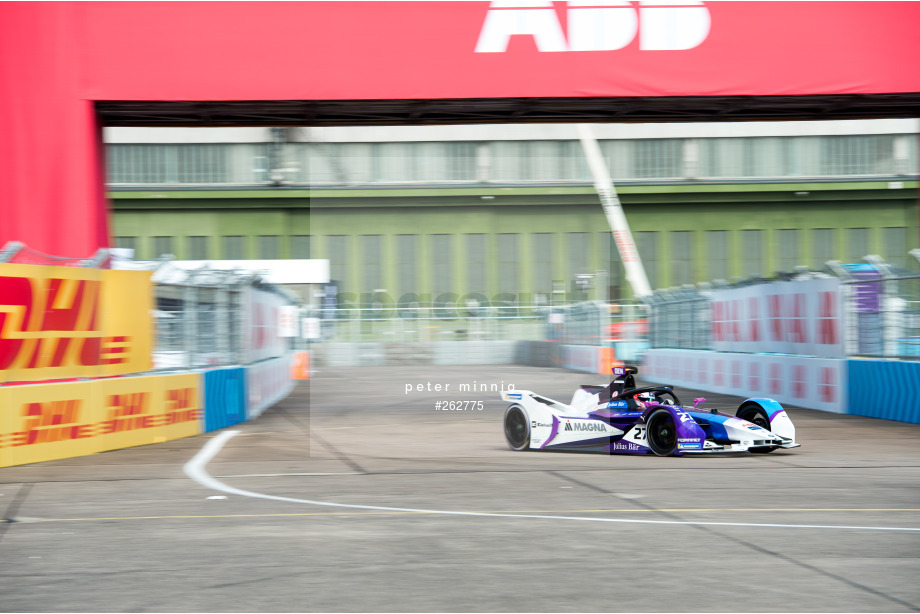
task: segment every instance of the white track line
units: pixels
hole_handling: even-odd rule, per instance
[[[651,520],[545,515],[454,511],[347,504],[283,497],[243,490],[225,484],[212,477],[206,470],[206,465],[217,455],[228,440],[240,432],[231,430],[222,432],[208,442],[204,446],[184,467],[184,471],[189,477],[205,487],[230,494],[254,498],[319,506],[355,509],[463,516],[510,518],[528,518],[636,524],[756,527],[822,529],[894,531],[920,532],[920,527],[888,527],[866,526],[817,525],[685,521]]]

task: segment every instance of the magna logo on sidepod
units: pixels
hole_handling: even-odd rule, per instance
[[[572,0],[568,2],[566,14],[567,32],[564,32],[551,0],[494,0],[490,5],[475,49],[476,53],[499,53],[506,52],[511,35],[532,36],[539,52],[588,51],[605,51],[621,49],[630,44],[639,33],[639,50],[687,50],[698,46],[708,37],[711,22],[709,11],[701,0],[641,1],[637,11],[632,2],[621,0]]]

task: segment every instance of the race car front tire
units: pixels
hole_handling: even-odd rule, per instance
[[[653,453],[659,456],[669,456],[675,452],[677,448],[677,431],[672,414],[667,409],[658,409],[651,414],[646,422],[647,426],[647,440],[649,447]]]
[[[741,419],[752,423],[768,431],[771,431],[769,417],[764,409],[757,404],[751,403],[741,407],[737,412],[736,416]],[[753,448],[749,450],[752,453],[766,454],[774,451],[778,447],[775,446],[771,447],[763,447]]]
[[[521,406],[516,404],[511,406],[505,411],[504,422],[504,430],[507,443],[512,450],[519,451],[527,449],[530,444],[530,424],[526,414]]]

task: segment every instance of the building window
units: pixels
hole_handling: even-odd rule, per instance
[[[451,274],[452,268],[452,235],[444,234],[431,235],[432,267],[432,286],[435,300],[440,295],[451,291],[453,287]]]
[[[567,180],[590,181],[592,176],[580,143],[577,141],[564,141],[560,143],[560,154],[561,158],[560,163],[560,179]]]
[[[693,236],[692,231],[672,231],[670,235],[671,258],[672,264],[672,285],[682,285],[692,283],[695,277],[694,273],[693,240]]]
[[[648,278],[650,286],[653,290],[659,287],[658,262],[659,262],[658,231],[641,231],[636,233],[636,238],[637,248]]]
[[[404,294],[415,293],[418,291],[417,282],[417,257],[418,239],[417,235],[397,235],[397,288],[399,293]]]
[[[859,135],[857,136],[826,136],[822,138],[822,169],[824,175],[849,175],[894,174],[894,135]]]
[[[869,254],[870,249],[869,242],[869,232],[868,228],[848,228],[847,233],[848,259],[849,263],[857,263],[862,262],[862,258]]]
[[[782,139],[782,176],[801,176],[804,174],[801,161],[802,153],[802,146],[801,148],[802,139],[794,137],[786,137]]]
[[[639,140],[633,141],[634,154],[633,158],[635,178],[667,178],[683,176],[683,141],[679,139],[656,139],[652,140]]]
[[[132,184],[175,183],[175,145],[133,144],[106,145],[106,155],[107,179],[109,183],[118,184]]]
[[[622,294],[623,272],[623,267],[618,248],[612,238],[612,234],[609,230],[598,234],[600,250],[599,250],[600,262],[606,271],[607,279],[596,282],[607,284],[606,293],[606,297],[602,296],[599,298],[614,301],[621,299]]]
[[[477,147],[477,143],[467,142],[452,142],[446,144],[447,150],[447,174],[446,179],[454,181],[473,181],[476,179]]]
[[[487,256],[485,247],[486,243],[485,239],[486,234],[466,234],[466,254],[468,261],[467,292],[485,293],[487,289],[487,285],[486,274],[487,274],[486,263]]]
[[[330,280],[337,282],[340,293],[346,285],[348,266],[350,263],[348,256],[348,237],[341,235],[331,235],[326,238],[327,248],[326,253],[329,260],[330,272]]]
[[[709,267],[708,276],[710,280],[727,280],[729,277],[728,244],[728,238],[729,232],[725,230],[706,231],[707,258]]]
[[[267,183],[270,181],[269,156],[267,155],[252,156],[252,171],[253,181],[258,184],[261,183]]]
[[[244,250],[244,236],[225,236],[223,239],[223,259],[236,260],[245,259]]]
[[[741,244],[739,249],[743,266],[742,274],[746,277],[759,277],[763,276],[764,268],[764,251],[763,230],[745,230],[741,231]]]
[[[310,259],[311,238],[310,235],[294,235],[290,237],[290,257],[293,259]]]
[[[534,275],[533,290],[535,294],[543,294],[546,302],[551,299],[553,287],[553,274],[552,265],[555,260],[554,237],[553,233],[534,233],[532,237],[533,255],[532,259]],[[535,295],[535,303],[539,303]]]
[[[815,269],[820,269],[824,267],[827,261],[837,259],[836,254],[836,229],[824,228],[821,228],[812,230],[812,264]]]
[[[204,260],[208,258],[208,243],[209,237],[205,236],[190,236],[188,239],[188,252],[190,260]]]
[[[526,158],[523,143],[514,141],[497,141],[490,144],[491,157],[491,169],[492,179],[501,181],[506,180],[517,181],[529,178],[528,162]]]
[[[168,255],[174,255],[173,242],[174,237],[168,236],[156,236],[154,239],[154,257],[159,258]]]
[[[499,292],[516,293],[520,292],[519,283],[519,234],[513,233],[500,233],[497,235],[498,247],[498,261],[499,267],[498,288]]]
[[[781,229],[777,231],[777,240],[775,245],[776,251],[776,256],[774,260],[776,264],[776,270],[784,272],[793,272],[796,266],[802,264],[800,257],[800,246],[799,233],[798,229]]]
[[[568,270],[568,289],[576,299],[586,300],[590,298],[583,290],[587,288],[587,284],[578,284],[578,275],[589,274],[593,273],[588,261],[590,234],[585,232],[571,232],[567,234]]]
[[[907,243],[907,228],[901,227],[891,227],[883,229],[884,243],[884,257],[890,263],[902,267],[907,267],[909,258]]]
[[[280,256],[280,240],[279,236],[273,235],[264,235],[258,237],[259,241],[259,259],[278,259]]]
[[[375,181],[384,182],[405,182],[414,180],[416,175],[415,166],[416,158],[413,147],[414,143],[374,143],[374,175]]]
[[[131,236],[120,236],[115,238],[115,244],[117,248],[126,249],[136,250],[137,242],[137,237]],[[137,254],[135,253],[135,258],[137,258]]]
[[[219,144],[184,144],[177,147],[177,166],[179,173],[179,183],[225,183],[229,181],[227,160],[229,149],[226,145]]]
[[[361,235],[360,240],[362,273],[362,289],[367,292],[373,292],[380,289],[384,289],[381,270],[381,261],[382,257],[381,248],[381,235]]]

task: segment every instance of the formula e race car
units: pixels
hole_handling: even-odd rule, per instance
[[[693,408],[683,407],[669,384],[636,388],[634,376],[639,373],[636,367],[617,367],[612,370],[616,378],[607,386],[585,385],[575,392],[571,403],[567,405],[526,390],[503,391],[501,397],[512,404],[504,413],[504,431],[509,446],[514,450],[536,449],[639,454],[674,455],[736,452],[768,453],[780,448],[793,448],[801,445],[795,442],[795,428],[782,406],[773,399],[751,398],[741,403],[734,416],[699,407],[706,399],[696,399]]]

